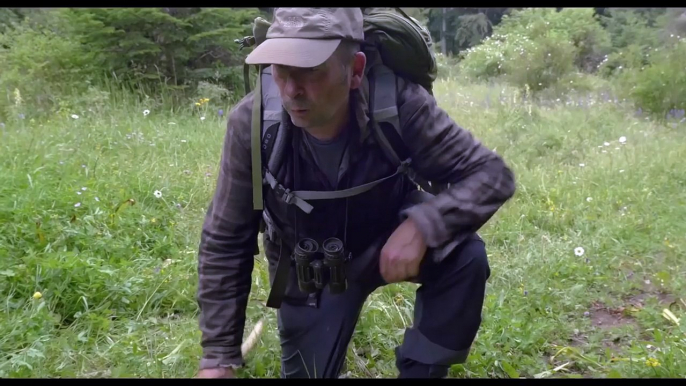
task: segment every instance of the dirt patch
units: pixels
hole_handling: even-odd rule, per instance
[[[646,303],[649,299],[656,299],[659,304],[664,305],[668,305],[673,303],[677,300],[673,295],[666,293],[660,292],[654,293],[646,292],[642,292],[638,294],[630,297],[627,300],[628,303],[637,308],[643,308]]]
[[[569,338],[568,341],[569,346],[574,347],[582,347],[587,345],[588,344],[588,340],[586,336],[576,334]]]
[[[644,279],[642,283],[642,289],[639,290],[637,294],[631,296],[625,299],[628,305],[632,306],[639,309],[644,307],[648,303],[652,303],[656,301],[660,306],[667,306],[679,300],[674,295],[665,292],[656,286],[648,279]]]
[[[634,318],[625,314],[625,307],[613,308],[609,308],[601,303],[597,302],[592,305],[589,317],[590,317],[593,326],[601,328],[612,328],[635,324]]]

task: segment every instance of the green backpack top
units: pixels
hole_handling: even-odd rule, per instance
[[[335,191],[291,191],[283,187],[275,178],[286,148],[285,134],[279,129],[282,109],[278,90],[271,76],[270,66],[258,66],[258,72],[252,116],[252,133],[251,138],[253,181],[253,206],[255,210],[264,210],[262,188],[265,183],[277,192],[284,202],[295,205],[308,214],[313,208],[307,201],[315,200],[345,198],[366,192],[378,184],[401,173],[407,175],[423,190],[434,193],[446,187],[425,181],[411,171],[411,159],[401,160],[398,154],[406,154],[406,149],[396,149],[392,144],[402,143],[402,140],[388,141],[387,134],[399,136],[400,131],[396,99],[396,76],[402,77],[425,88],[429,93],[433,93],[432,85],[438,75],[432,40],[429,31],[399,8],[395,8],[396,12],[381,8],[362,8],[365,44],[362,51],[376,50],[383,64],[369,68],[370,86],[370,108],[373,134],[387,156],[398,168],[395,174],[361,186]],[[258,45],[265,40],[270,23],[259,16],[254,22],[253,35],[237,40],[241,48]],[[244,78],[246,94],[250,92],[249,67],[246,63],[244,67]],[[396,129],[386,134],[381,128],[381,123],[387,123]]]
[[[365,33],[365,41],[375,47],[378,51],[384,64],[396,74],[422,86],[432,94],[432,86],[437,76],[437,66],[433,48],[433,42],[429,31],[419,24],[417,20],[409,16],[399,8],[395,8],[398,13],[379,8],[363,8],[363,29]]]

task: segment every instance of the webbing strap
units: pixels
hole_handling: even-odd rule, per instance
[[[332,191],[291,191],[283,187],[273,176],[268,170],[265,170],[265,180],[286,204],[294,204],[306,213],[310,213],[313,208],[306,200],[321,200],[345,198],[361,194],[370,190],[379,184],[400,174],[407,173],[411,160],[408,159],[401,162],[396,171],[392,175],[361,185],[347,189]]]
[[[261,119],[262,118],[261,111],[262,102],[261,93],[261,83],[259,77],[256,84],[253,103],[251,129],[251,151],[252,173],[253,201],[253,206],[254,210],[263,210],[262,174],[261,173],[262,166],[261,159],[261,134],[262,130]]]
[[[249,73],[249,66],[246,62],[243,67],[244,86],[246,95],[250,93]]]
[[[279,241],[279,253],[277,265],[274,277],[266,304],[267,307],[279,309],[285,295],[288,282],[290,276],[288,274],[291,264],[291,260],[290,256],[283,255],[283,246],[282,241]]]
[[[310,213],[313,208],[310,204],[306,202],[289,189],[283,187],[274,177],[269,170],[265,169],[265,180],[274,191],[281,199],[283,201],[288,204],[294,204],[306,213]]]

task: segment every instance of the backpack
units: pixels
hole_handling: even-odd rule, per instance
[[[396,77],[400,76],[420,85],[433,95],[432,85],[437,75],[437,67],[430,32],[399,8],[395,8],[397,13],[387,9],[375,8],[362,8],[365,40],[362,51],[375,50],[383,63],[372,66],[368,73],[372,132],[387,158],[397,167],[397,171],[388,177],[349,189],[333,191],[291,191],[282,186],[275,177],[283,159],[284,152],[288,147],[285,140],[285,133],[279,129],[282,113],[282,107],[278,89],[272,78],[270,66],[259,66],[252,114],[251,147],[253,194],[253,206],[255,210],[264,210],[262,188],[267,183],[287,204],[294,204],[308,214],[313,208],[307,201],[344,198],[364,193],[380,183],[401,174],[407,175],[420,189],[436,194],[449,185],[434,184],[415,174],[411,168],[411,160],[401,138],[396,100]],[[254,22],[253,35],[235,41],[242,48],[260,44],[265,39],[270,23],[259,16]],[[250,92],[249,66],[244,64],[244,83],[246,94]]]

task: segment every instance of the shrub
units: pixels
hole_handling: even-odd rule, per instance
[[[528,85],[533,92],[537,92],[552,86],[562,77],[574,71],[573,61],[576,53],[576,48],[572,43],[552,31],[548,34],[537,38],[535,42],[530,40],[527,49],[522,50],[518,58],[509,60],[505,66],[507,74],[505,78],[509,83],[522,88]]]
[[[609,33],[604,30],[593,8],[565,8],[559,11],[549,8],[531,8],[519,11],[514,11],[511,16],[505,17],[500,26],[501,33],[518,33],[523,34],[535,41],[540,37],[544,37],[551,33],[557,34],[561,38],[567,39],[577,48],[574,63],[579,69],[586,71],[592,71],[592,63],[598,63],[611,47],[611,41]]]
[[[604,76],[613,76],[627,69],[640,68],[648,64],[648,57],[651,50],[660,46],[658,29],[655,25],[658,13],[654,12],[639,12],[635,10],[623,9],[610,9],[607,17],[602,17],[601,21],[611,38],[614,51],[607,56],[598,66],[599,73]]]
[[[482,79],[503,76],[509,81],[520,87],[528,86],[534,91],[541,90],[551,86],[559,79],[577,69],[587,71],[596,67],[610,48],[610,38],[595,16],[593,9],[564,9],[559,12],[553,9],[536,8],[513,11],[512,15],[503,17],[503,22],[495,27],[493,36],[485,39],[484,43],[469,50],[463,55],[462,68],[466,74],[478,79]]]
[[[243,60],[245,53],[239,51],[235,40],[251,34],[251,23],[261,12],[256,8],[115,8],[66,8],[45,10],[23,10],[19,13],[7,11],[0,13],[0,23],[6,31],[0,35],[0,115],[28,117],[28,110],[36,114],[54,113],[76,104],[87,109],[93,107],[81,102],[72,103],[85,93],[99,94],[101,88],[111,93],[117,89],[126,89],[143,98],[151,95],[177,102],[184,98],[195,95],[198,84],[211,84],[228,91],[222,94],[225,104],[243,93]],[[13,96],[18,93],[23,97],[22,105],[18,106]]]
[[[54,103],[56,96],[65,93],[77,94],[88,87],[84,81],[93,76],[92,54],[88,52],[76,41],[65,37],[65,30],[53,29],[36,30],[30,27],[28,20],[15,25],[15,27],[0,35],[0,81],[0,110],[11,119],[21,114],[26,115],[46,113]],[[21,96],[21,103],[15,99],[18,92]]]
[[[662,118],[671,110],[681,110],[686,108],[686,71],[684,71],[684,63],[686,63],[686,38],[681,38],[674,41],[663,48],[655,50],[649,57],[649,65],[642,69],[632,69],[625,72],[620,79],[624,90],[635,103],[639,107],[647,112]]]
[[[261,13],[255,8],[122,8],[118,9],[72,9],[65,13],[72,23],[83,44],[91,51],[99,53],[98,66],[123,78],[129,78],[135,82],[162,83],[177,86],[195,86],[200,81],[222,82],[228,88],[241,87],[242,74],[235,67],[239,66],[241,71],[244,54],[239,52],[235,40],[251,34],[251,22]]]
[[[503,66],[510,57],[509,52],[516,47],[524,48],[519,46],[527,41],[526,37],[521,37],[522,41],[514,41],[505,35],[494,34],[485,39],[482,44],[468,49],[460,54],[461,58],[460,67],[462,73],[477,80],[483,80],[498,77],[504,73]]]

